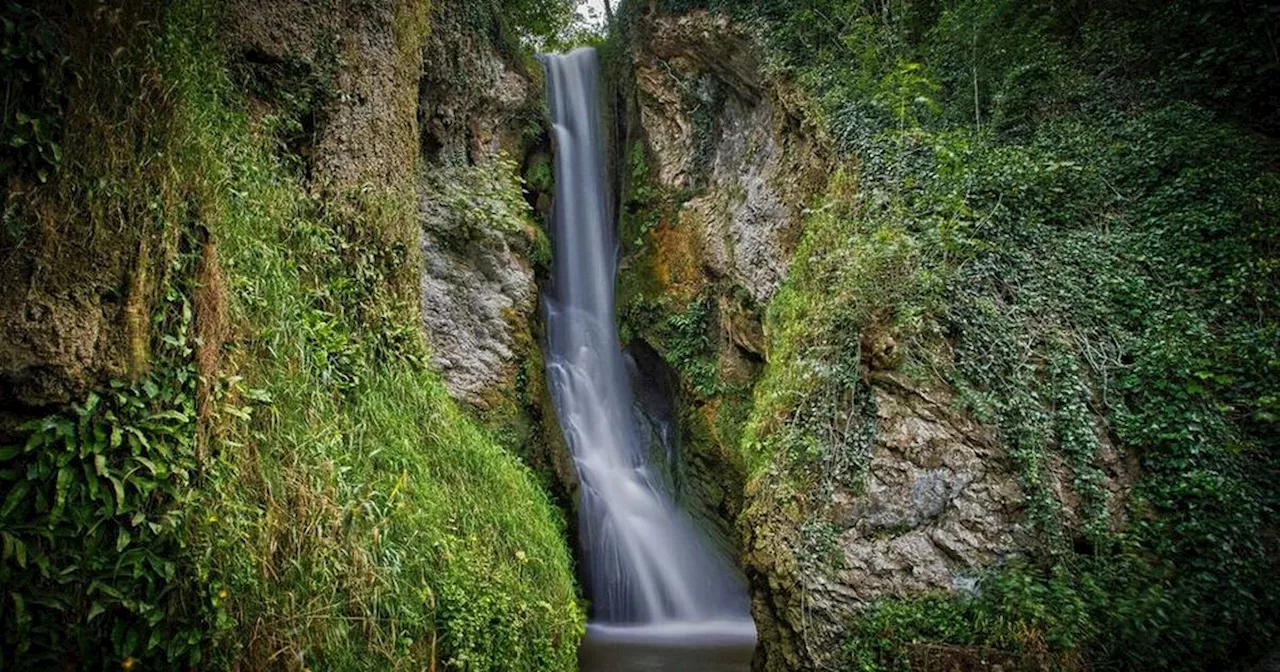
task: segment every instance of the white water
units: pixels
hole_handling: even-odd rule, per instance
[[[754,638],[744,583],[732,563],[712,546],[679,507],[650,461],[634,420],[632,394],[616,328],[614,288],[617,250],[613,213],[607,197],[598,100],[598,63],[594,49],[578,49],[568,54],[543,56],[555,141],[552,285],[545,297],[548,336],[547,375],[560,423],[580,476],[579,529],[587,588],[596,624],[636,626],[635,633],[731,633],[738,638]]]

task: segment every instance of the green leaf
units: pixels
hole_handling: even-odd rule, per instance
[[[72,481],[73,475],[72,468],[68,465],[60,468],[57,475],[56,482],[54,507],[50,515],[50,523],[51,525],[59,519],[65,506],[66,497]]]
[[[15,621],[19,623],[23,622],[27,617],[24,598],[17,592],[11,592],[10,595],[14,605],[15,617]]]
[[[91,500],[95,500],[99,499],[100,489],[98,481],[98,477],[93,468],[87,463],[82,462],[81,464],[85,479],[86,486]]]
[[[123,593],[111,586],[100,581],[94,580],[90,584],[86,592],[90,595],[100,592],[118,600],[123,599]]]
[[[147,458],[139,456],[135,456],[133,459],[148,468],[148,469],[153,476],[157,475],[159,470],[153,461]]]
[[[163,419],[174,420],[181,423],[187,423],[190,419],[186,414],[175,410],[167,410],[151,414],[150,418],[154,420]]]
[[[14,511],[26,496],[30,490],[31,486],[30,481],[20,481],[13,489],[5,499],[3,504],[0,508],[0,519],[6,519],[10,513]]]
[[[115,504],[116,513],[120,513],[126,510],[125,494],[123,482],[114,475],[106,475],[113,487],[116,499]]]
[[[136,450],[139,445],[144,448],[150,449],[150,443],[145,434],[137,428],[129,426],[124,428],[131,434],[130,441],[131,444]],[[134,439],[136,439],[136,446],[134,443]]]
[[[123,551],[129,544],[132,538],[130,533],[127,528],[122,527],[119,532],[116,544],[116,551],[119,552]]]
[[[43,423],[28,439],[24,447],[24,452],[30,453],[37,448],[44,446],[49,441],[48,426]]]

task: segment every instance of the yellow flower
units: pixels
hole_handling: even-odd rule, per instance
[[[226,599],[229,594],[225,588],[218,591],[217,596],[221,599]]]
[[[137,660],[130,656],[125,659],[121,664],[122,669],[126,670],[130,670],[134,669],[137,664]]]
[[[218,516],[215,514],[208,516],[207,521],[209,523],[214,523],[218,522]]]

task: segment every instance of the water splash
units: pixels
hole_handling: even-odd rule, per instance
[[[555,140],[553,242],[554,266],[552,285],[544,298],[548,328],[547,376],[561,426],[580,477],[579,526],[588,589],[597,622],[617,624],[731,624],[728,630],[749,628],[747,592],[735,567],[704,538],[686,513],[679,509],[648,455],[634,423],[632,394],[616,328],[614,287],[617,251],[611,207],[607,199],[598,102],[598,62],[595,50],[583,48],[565,55],[542,55]]]

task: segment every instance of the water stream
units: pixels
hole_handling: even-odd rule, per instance
[[[745,670],[754,638],[744,583],[733,563],[716,548],[677,505],[636,426],[631,389],[615,322],[616,228],[606,186],[598,93],[599,67],[595,50],[584,48],[562,55],[542,55],[555,140],[552,281],[544,296],[548,340],[546,371],[558,418],[579,475],[579,539],[587,595],[592,604],[592,620],[582,654],[583,670]]]

